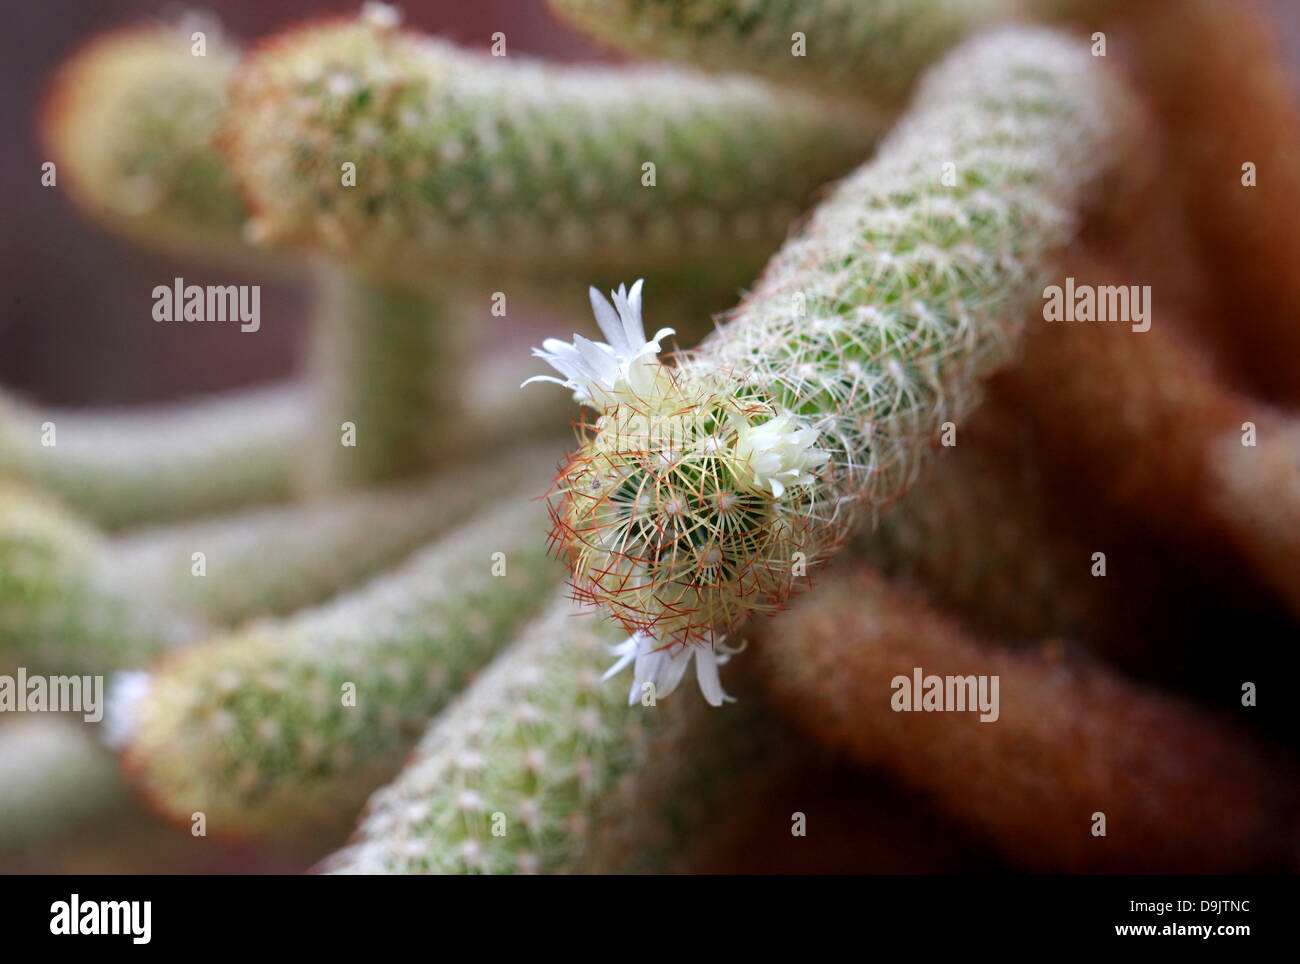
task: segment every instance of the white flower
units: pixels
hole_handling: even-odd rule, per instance
[[[646,682],[653,684],[656,699],[667,696],[677,688],[694,654],[697,682],[707,702],[716,707],[735,700],[722,689],[717,667],[727,662],[734,651],[723,647],[719,641],[709,645],[674,644],[664,648],[648,633],[638,632],[610,650],[619,658],[603,676],[607,680],[631,663],[635,662],[634,677],[629,694],[629,707],[636,704]]]
[[[787,486],[808,484],[814,481],[811,471],[824,464],[830,453],[812,447],[819,434],[814,428],[803,426],[793,413],[785,412],[755,427],[739,417],[733,420],[739,430],[734,452],[752,475],[754,484],[761,489],[770,488],[773,496],[780,499]]]
[[[543,359],[565,377],[538,375],[526,380],[523,385],[538,381],[552,382],[573,389],[575,400],[601,411],[617,403],[622,394],[643,395],[653,386],[661,339],[676,332],[671,328],[662,328],[648,341],[645,336],[641,315],[641,292],[643,280],[638,279],[629,293],[622,285],[612,293],[613,305],[594,287],[589,289],[590,301],[599,326],[608,342],[597,342],[575,334],[572,343],[553,338],[544,340],[542,348],[533,348],[533,354]]]

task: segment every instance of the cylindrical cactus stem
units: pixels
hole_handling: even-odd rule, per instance
[[[278,246],[302,246],[334,254],[374,275],[423,285],[431,277],[555,281],[557,272],[648,273],[696,262],[761,264],[816,188],[848,169],[868,151],[879,129],[872,116],[738,78],[708,78],[674,69],[566,66],[460,50],[445,42],[396,30],[388,17],[364,16],[358,21],[310,25],[275,37],[257,48],[236,77],[225,145],[254,212],[257,235]]]
[[[275,622],[261,622],[179,652],[158,664],[121,724],[130,735],[124,757],[128,771],[156,809],[167,816],[188,821],[193,812],[205,813],[209,834],[293,837],[344,825],[373,789],[392,777],[423,726],[542,604],[554,587],[554,574],[535,535],[546,514],[540,504],[521,493],[502,499],[499,506],[412,557],[403,567],[321,607]]]
[[[448,426],[465,406],[465,365],[472,334],[444,301],[413,288],[371,282],[334,267],[317,270],[315,296],[318,301],[308,366],[313,405],[311,440],[300,482],[306,491],[319,492],[398,479],[425,471],[450,454],[445,444]]]
[[[112,754],[95,738],[93,728],[73,719],[45,714],[14,718],[0,725],[0,855],[18,851],[34,853],[78,826],[104,822],[110,814],[127,811],[130,797]]]
[[[1229,725],[1200,710],[1138,686],[1097,665],[1064,662],[1034,653],[1001,651],[980,641],[915,597],[902,593],[866,566],[832,574],[781,618],[757,626],[756,663],[775,701],[806,731],[868,766],[883,767],[907,785],[926,793],[946,812],[985,834],[1010,858],[1032,869],[1061,871],[1224,872],[1295,867],[1295,786],[1289,768]],[[942,693],[979,696],[982,676],[986,709],[969,712],[904,712],[933,704],[933,675]],[[1104,816],[1105,837],[1094,834],[1099,814]],[[924,692],[912,692],[919,666]]]
[[[179,24],[140,27],[104,34],[71,57],[54,81],[42,118],[44,134],[56,165],[57,185],[67,185],[80,205],[107,226],[140,242],[206,258],[216,254],[252,257],[241,238],[246,215],[237,186],[214,140],[225,105],[226,88],[238,60],[238,52],[212,23],[195,21],[191,30]],[[204,32],[204,51],[197,55],[193,31]]]
[[[53,493],[76,510],[109,529],[170,520],[289,498],[293,489],[293,464],[298,460],[307,419],[302,391],[296,387],[281,386],[238,391],[183,403],[127,409],[63,410],[0,398],[0,472],[20,477]]]
[[[303,385],[289,384],[267,388],[246,389],[184,403],[123,409],[49,409],[0,395],[0,474],[17,477],[52,493],[71,508],[105,528],[116,529],[208,515],[254,505],[285,502],[295,493],[312,418]],[[556,425],[567,404],[557,397],[538,405],[520,406],[516,387],[535,367],[524,358],[490,358],[473,360],[464,381],[474,387],[474,405],[440,421],[442,455],[461,459],[486,453],[508,443],[524,442]]]
[[[81,205],[107,223],[140,241],[202,257],[235,251],[250,262],[268,258],[243,245],[245,211],[238,187],[217,145],[230,80],[236,72],[237,52],[205,23],[206,49],[196,56],[191,30],[161,26],[108,34],[71,59],[57,81],[46,118],[47,138]],[[437,452],[439,426],[464,407],[457,389],[467,354],[467,340],[442,302],[411,290],[390,288],[348,275],[320,273],[319,316],[314,329],[311,373],[317,380],[308,467],[300,472],[305,489],[315,491],[396,478],[430,467]],[[341,422],[355,423],[356,447],[341,446]]]
[[[1063,287],[1068,276],[1078,292],[1097,292],[1110,301],[1116,291],[1136,310],[1136,299],[1146,300],[1141,332],[1137,315],[1122,325],[1031,319],[1024,362],[1001,379],[1010,401],[1019,407],[1062,481],[1072,481],[1125,516],[1130,525],[1155,532],[1172,545],[1213,554],[1229,543],[1294,610],[1300,612],[1300,470],[1300,422],[1227,387],[1198,352],[1180,336],[1176,312],[1156,311],[1123,267],[1086,250],[1070,253],[1054,283]],[[1112,412],[1115,417],[1097,418],[1097,412]]]
[[[179,617],[155,597],[136,598],[102,570],[103,544],[97,532],[45,499],[10,483],[0,483],[0,674],[11,674],[21,667],[34,674],[67,675],[101,675],[125,666],[142,664],[169,647],[192,640],[203,628],[193,620]]]
[[[618,48],[636,53],[707,65],[714,69],[755,73],[778,82],[870,99],[884,106],[901,106],[921,72],[977,28],[1015,17],[1018,0],[710,0],[549,0],[550,8],[563,19]]]
[[[658,667],[666,684],[694,652],[712,660],[711,647],[755,613],[777,609],[800,583],[801,570],[836,553],[859,518],[893,504],[914,481],[944,422],[961,418],[976,406],[981,380],[1013,359],[1029,306],[1040,297],[1053,257],[1072,232],[1075,215],[1123,145],[1128,107],[1123,91],[1081,44],[1047,31],[1019,28],[979,37],[955,52],[925,80],[916,103],[871,161],[840,184],[801,232],[774,257],[753,291],[714,334],[673,369],[656,361],[660,333],[648,343],[640,326],[640,288],[615,294],[618,311],[603,303],[596,308],[612,347],[549,340],[540,352],[600,416],[559,476],[553,513],[555,543],[571,566],[578,598],[598,605],[641,640],[645,665]]]
[[[372,797],[351,844],[323,863],[322,870],[338,873],[526,873],[660,871],[679,868],[695,833],[712,822],[718,790],[781,756],[790,741],[755,699],[727,714],[709,714],[701,703],[676,701],[628,707],[623,688],[600,681],[609,647],[623,635],[614,627],[581,617],[571,603],[558,599],[429,729],[401,776]]]
[[[173,608],[199,616],[210,624],[230,626],[255,616],[281,614],[321,602],[335,592],[372,576],[483,506],[515,491],[523,478],[542,479],[553,464],[553,450],[541,444],[425,480],[284,507],[274,507],[133,534],[108,544],[101,569],[119,572],[137,594],[168,599]]]

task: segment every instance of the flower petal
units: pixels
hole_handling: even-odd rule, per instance
[[[718,661],[712,648],[698,647],[695,652],[697,682],[706,700],[711,706],[719,707],[725,702],[734,702],[735,698],[728,695],[722,688],[717,667]]]
[[[589,288],[589,299],[598,325],[602,333],[610,344],[616,347],[623,341],[622,335],[623,329],[621,318],[615,309],[601,292],[593,286]]]

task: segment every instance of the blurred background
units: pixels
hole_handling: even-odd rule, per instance
[[[40,164],[47,158],[36,132],[35,116],[51,73],[81,42],[99,33],[146,17],[179,17],[188,9],[212,9],[235,39],[252,40],[310,17],[355,13],[359,0],[225,0],[207,5],[138,0],[97,3],[80,0],[47,0],[10,8],[0,72],[5,138],[0,144],[0,178],[5,190],[0,286],[4,298],[0,326],[0,383],[34,400],[57,405],[144,403],[274,380],[293,370],[305,330],[306,301],[300,289],[270,276],[243,280],[262,284],[263,329],[251,340],[233,327],[156,325],[150,319],[152,286],[180,274],[194,284],[228,283],[220,267],[174,260],[108,234],[79,215],[63,191],[40,186]],[[493,31],[505,31],[511,51],[560,60],[615,59],[590,40],[554,20],[541,0],[422,0],[402,5],[410,27],[443,35],[461,44],[488,47]],[[1300,90],[1300,6],[1290,0],[1229,0],[1235,4],[1259,3],[1274,21],[1296,86]]]
[[[241,277],[241,283],[262,284],[262,327],[255,338],[237,338],[238,328],[155,325],[150,317],[152,286],[181,274],[191,284],[228,283],[228,268],[172,259],[111,235],[78,214],[62,190],[40,186],[40,166],[47,158],[36,129],[36,116],[52,73],[85,39],[145,18],[180,18],[189,9],[213,10],[230,36],[248,41],[313,17],[356,14],[360,0],[333,2],[226,0],[208,5],[136,0],[95,3],[78,0],[55,0],[49,3],[20,5],[7,14],[12,29],[5,34],[0,93],[7,135],[0,149],[0,167],[5,194],[0,283],[5,301],[0,324],[0,384],[36,401],[59,405],[144,403],[274,380],[292,371],[305,333],[307,300],[298,286],[273,277]],[[614,59],[588,39],[552,19],[541,0],[426,0],[404,6],[408,26],[486,49],[494,31],[506,32],[510,51],[560,60]]]

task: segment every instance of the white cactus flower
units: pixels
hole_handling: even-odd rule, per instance
[[[754,487],[765,491],[770,488],[773,497],[781,498],[788,486],[809,484],[815,481],[811,471],[826,463],[830,453],[813,447],[819,434],[815,428],[804,425],[796,415],[787,411],[759,425],[752,425],[742,419],[733,419],[739,433],[734,448],[738,462],[749,472]]]
[[[661,340],[676,331],[671,328],[662,328],[650,339],[646,340],[641,314],[641,292],[644,279],[637,279],[629,292],[622,285],[612,293],[613,305],[594,286],[588,291],[597,322],[608,342],[593,341],[575,333],[572,343],[553,338],[544,340],[542,347],[533,349],[533,354],[543,359],[565,377],[538,375],[526,380],[523,385],[539,381],[553,382],[573,390],[575,400],[601,412],[618,403],[621,396],[642,396],[652,388],[655,379]]]
[[[628,706],[636,705],[645,683],[649,682],[653,685],[656,698],[668,696],[677,688],[694,654],[697,682],[707,702],[716,707],[736,700],[722,689],[717,666],[727,663],[733,651],[716,642],[712,646],[675,644],[671,646],[660,646],[652,635],[640,631],[612,648],[612,653],[620,658],[604,674],[604,679],[609,679],[630,664],[635,663],[634,677],[629,693]]]

